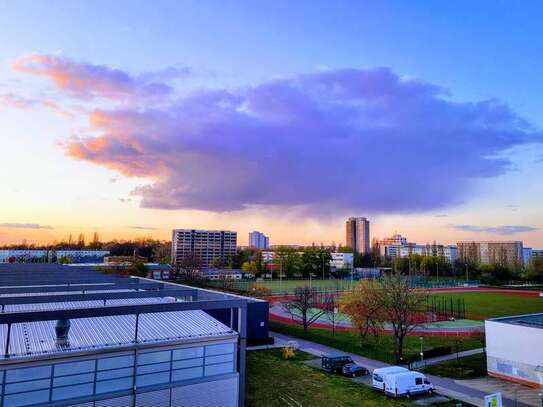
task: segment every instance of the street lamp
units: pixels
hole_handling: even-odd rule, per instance
[[[423,346],[423,337],[421,336],[419,337],[420,343],[420,353],[421,361],[422,363],[424,359]]]

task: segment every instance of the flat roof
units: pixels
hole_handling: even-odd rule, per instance
[[[109,274],[96,270],[57,265],[23,264],[0,266],[0,361],[20,362],[27,359],[40,359],[55,355],[93,353],[108,350],[132,348],[136,346],[237,338],[237,332],[209,315],[205,310],[238,308],[245,309],[250,299],[230,294],[141,278]],[[67,342],[57,341],[55,327],[60,319],[70,319],[70,325]]]
[[[531,314],[512,316],[504,317],[489,319],[489,321],[495,322],[499,322],[508,324],[524,326],[535,328],[543,329],[543,313],[534,313],[536,314]]]
[[[55,329],[56,321],[41,321],[13,324],[10,335],[9,360],[56,354],[65,354],[73,352],[97,351],[124,347],[134,345],[134,332],[136,321],[136,315],[120,315],[116,316],[89,318],[72,319],[67,343],[62,345],[58,344],[55,337]],[[195,311],[180,311],[143,314],[139,317],[138,326],[138,344],[152,344],[220,338],[236,338],[238,333],[213,318],[203,311]],[[0,325],[0,343],[3,349],[6,345],[7,325]],[[6,359],[4,355],[0,355],[0,359]]]

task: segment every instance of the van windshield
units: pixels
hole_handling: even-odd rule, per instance
[[[383,378],[379,375],[378,374],[374,374],[373,377],[374,380],[378,382],[383,382]]]

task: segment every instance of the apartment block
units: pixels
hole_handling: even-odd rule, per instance
[[[175,266],[183,266],[186,262],[190,262],[202,268],[206,268],[212,265],[222,264],[235,255],[237,247],[237,232],[231,231],[183,229],[176,229],[172,231],[172,264]]]
[[[524,264],[523,242],[519,241],[473,241],[469,242],[457,242],[458,254],[458,258],[465,261],[483,264],[498,264],[508,266],[518,266]]]

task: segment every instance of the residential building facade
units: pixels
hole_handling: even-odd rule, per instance
[[[371,241],[370,234],[370,221],[364,217],[351,217],[346,222],[346,245],[358,253],[363,254],[369,254]]]
[[[269,249],[269,237],[262,233],[258,231],[254,231],[249,233],[248,245],[251,247],[256,248],[262,250]]]
[[[183,229],[176,229],[172,231],[172,265],[181,267],[189,262],[193,266],[204,268],[214,265],[219,265],[225,263],[236,254],[237,244],[237,232],[231,231]]]
[[[458,254],[458,258],[464,261],[482,264],[497,264],[511,267],[522,266],[524,263],[524,258],[523,243],[520,241],[470,241],[466,242],[457,242]]]
[[[379,241],[378,244],[381,256],[390,258],[394,258],[400,256],[400,249],[403,247],[408,245],[407,239],[399,234],[394,234],[392,237],[386,238]]]

